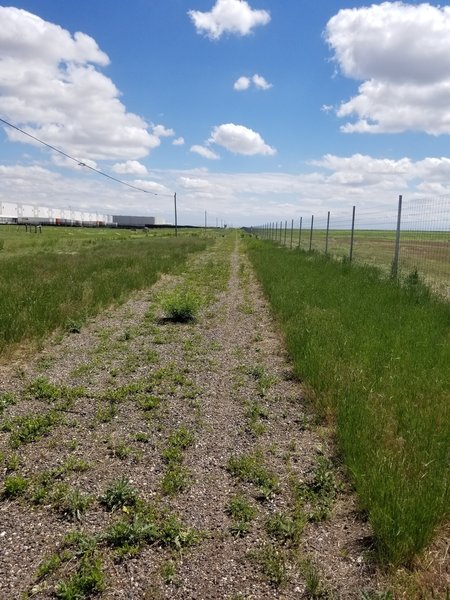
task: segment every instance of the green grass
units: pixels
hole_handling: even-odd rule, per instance
[[[450,368],[450,305],[431,295],[421,283],[413,280],[403,287],[386,279],[374,268],[338,263],[315,254],[296,252],[253,241],[249,249],[251,258],[285,336],[296,374],[305,384],[320,410],[336,419],[339,444],[358,495],[361,509],[368,514],[375,534],[379,558],[386,562],[407,563],[429,543],[439,525],[448,519],[450,512],[449,458],[450,444],[450,404],[449,400]]]
[[[262,497],[267,498],[277,491],[278,487],[278,479],[275,473],[269,470],[264,463],[263,455],[259,450],[255,452],[238,456],[234,456],[230,457],[227,467],[229,472],[240,481],[253,484],[257,486]]]
[[[59,327],[71,331],[79,331],[85,319],[111,304],[124,300],[131,291],[152,286],[159,274],[177,269],[191,252],[204,249],[208,241],[204,239],[182,236],[175,238],[144,237],[127,232],[92,231],[88,237],[82,229],[63,230],[47,228],[40,240],[25,237],[23,232],[2,228],[0,233],[8,236],[0,260],[0,354],[9,347],[25,340],[38,340]]]

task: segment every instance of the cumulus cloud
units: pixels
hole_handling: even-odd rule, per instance
[[[211,160],[218,160],[220,157],[215,152],[208,148],[204,146],[198,145],[193,145],[190,149],[191,152],[196,153],[205,158]]]
[[[270,146],[266,144],[260,134],[242,125],[237,125],[232,123],[228,123],[215,127],[211,135],[209,142],[219,145],[236,154],[247,155],[272,155],[276,154],[276,150]]]
[[[240,76],[236,81],[233,86],[235,90],[240,91],[241,91],[249,89],[251,82],[250,78],[249,78],[245,76]]]
[[[29,133],[76,156],[90,156],[93,160],[106,159],[139,159],[161,143],[158,135],[149,133],[147,123],[138,115],[128,112],[119,98],[120,92],[111,80],[100,72],[99,68],[109,64],[109,57],[100,50],[94,39],[85,34],[78,32],[73,35],[59,26],[48,22],[24,10],[11,7],[0,7],[0,111],[7,119],[20,126]],[[30,140],[16,131],[7,130],[10,140],[30,143]]]
[[[174,140],[173,140],[172,144],[176,146],[181,146],[185,144],[185,141],[183,137],[179,137]]]
[[[168,129],[163,125],[157,125],[152,127],[155,136],[160,137],[172,137],[176,134],[175,133],[173,129]]]
[[[362,81],[356,96],[341,104],[337,111],[338,116],[344,118],[355,118],[342,126],[343,131],[376,133],[415,130],[437,135],[450,133],[450,6],[440,7],[427,4],[412,5],[401,2],[385,2],[378,5],[374,4],[369,7],[340,10],[327,24],[325,38],[333,52],[333,57],[341,72],[347,77]]]
[[[123,163],[116,163],[112,168],[113,171],[118,174],[148,175],[148,170],[144,165],[138,161],[131,160]]]
[[[242,76],[237,79],[233,86],[235,90],[239,91],[243,91],[249,89],[252,84],[258,89],[267,90],[271,88],[272,84],[268,83],[264,77],[256,74],[250,78],[246,76]]]
[[[252,80],[254,84],[258,89],[267,90],[271,88],[272,84],[268,83],[263,76],[261,76],[257,74],[253,75]]]
[[[218,39],[225,33],[242,36],[249,35],[255,27],[268,24],[270,21],[270,13],[265,10],[253,10],[246,0],[217,0],[211,11],[207,12],[192,10],[188,11],[189,16],[194,24],[198,34],[204,34],[211,39]]]
[[[133,185],[145,190],[159,195],[160,194],[168,195],[171,194],[170,190],[164,185],[153,181],[137,179],[133,181]]]

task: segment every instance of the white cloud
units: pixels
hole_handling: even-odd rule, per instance
[[[250,78],[246,76],[242,76],[237,79],[234,84],[234,89],[238,91],[243,91],[249,89],[252,84],[258,89],[267,90],[271,88],[272,84],[268,83],[265,78],[257,74],[255,74]]]
[[[172,144],[176,146],[181,146],[185,144],[185,141],[183,137],[179,137],[174,140],[173,140]]]
[[[29,133],[76,156],[88,156],[92,159],[137,159],[147,155],[150,150],[160,144],[159,137],[148,132],[146,122],[139,116],[128,112],[119,99],[120,93],[112,81],[97,69],[109,63],[109,59],[92,38],[78,31],[72,36],[69,32],[26,11],[11,7],[0,7],[0,111],[5,118],[20,126]],[[6,130],[10,140],[30,143],[30,140],[16,131]]]
[[[248,77],[244,76],[240,76],[236,81],[233,86],[235,90],[240,91],[246,90],[250,87],[251,81]]]
[[[271,88],[272,84],[268,83],[265,79],[265,78],[257,74],[253,75],[252,80],[254,84],[258,89],[267,90]]]
[[[127,161],[123,163],[116,163],[112,168],[113,172],[119,174],[148,175],[147,167],[138,161],[132,160],[131,161]]]
[[[356,96],[341,104],[337,111],[338,116],[344,118],[355,117],[355,121],[349,121],[342,126],[343,131],[376,133],[415,130],[437,135],[450,133],[450,6],[438,7],[426,3],[412,5],[401,2],[385,2],[368,7],[340,10],[327,24],[325,37],[334,54],[334,58],[344,76],[363,81]]]
[[[215,4],[210,12],[204,12],[193,10],[187,11],[196,28],[198,34],[204,34],[211,39],[219,39],[224,33],[234,34],[242,36],[250,34],[255,27],[268,24],[270,20],[270,13],[265,10],[256,10],[252,9],[246,0],[217,0]]]
[[[172,193],[165,185],[152,181],[138,179],[133,181],[133,185],[134,185],[145,190],[160,195],[158,194],[168,195]]]
[[[272,155],[276,154],[276,150],[265,143],[260,134],[242,125],[236,125],[232,123],[228,123],[215,127],[212,133],[209,141],[224,147],[235,154],[250,155],[262,154],[263,155]]]
[[[196,153],[205,158],[211,160],[216,160],[220,158],[215,152],[208,148],[204,146],[198,145],[193,145],[190,149],[190,151]]]
[[[175,133],[173,129],[168,129],[163,125],[155,125],[157,126],[153,126],[153,132],[155,136],[160,137],[172,137],[176,134]]]
[[[367,155],[339,156],[329,154],[309,164],[307,172],[291,173],[273,172],[241,173],[213,172],[206,169],[176,170],[156,170],[151,172],[151,180],[140,178],[132,183],[159,195],[154,197],[123,187],[86,170],[65,176],[36,165],[0,165],[0,209],[9,202],[32,203],[48,206],[97,211],[112,214],[146,214],[163,216],[168,222],[173,219],[173,190],[178,192],[179,223],[202,225],[205,209],[213,220],[217,217],[235,225],[251,225],[272,221],[303,217],[304,224],[313,213],[318,224],[326,224],[327,210],[331,211],[332,224],[347,227],[351,224],[351,206],[357,205],[357,221],[360,225],[365,214],[368,225],[395,227],[396,206],[399,192],[404,195],[405,207],[416,201],[416,207],[434,207],[431,201],[424,204],[424,197],[429,200],[435,195],[450,195],[450,157],[430,157],[415,161],[407,157],[395,160],[378,158]],[[406,209],[404,215],[407,220],[409,213]]]

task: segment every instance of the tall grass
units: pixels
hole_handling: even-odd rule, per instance
[[[273,247],[266,243],[252,242],[249,252],[270,302],[283,330],[297,375],[305,381],[320,409],[336,418],[338,440],[362,508],[368,515],[374,530],[380,560],[394,564],[407,563],[430,541],[436,528],[450,516],[449,456],[450,452],[450,305],[431,296],[426,288],[412,276],[404,287],[382,277],[375,268],[337,263],[319,255]]]
[[[102,239],[86,245],[78,244],[75,252],[69,247],[52,252],[47,248],[34,253],[20,254],[3,257],[0,261],[0,353],[8,347],[25,339],[39,339],[58,327],[80,322],[112,303],[122,301],[130,291],[150,286],[156,281],[159,273],[171,271],[179,266],[191,252],[203,249],[207,241],[190,237],[168,238],[141,238]]]

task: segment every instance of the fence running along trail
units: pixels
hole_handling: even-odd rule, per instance
[[[294,218],[271,222],[250,229],[259,237],[295,249],[320,252],[335,258],[377,266],[390,275],[397,277],[405,277],[416,271],[423,280],[434,290],[444,297],[450,298],[450,196],[406,200],[400,195],[398,201],[391,205],[372,209],[351,207],[346,215],[341,211],[333,213],[305,215]]]

